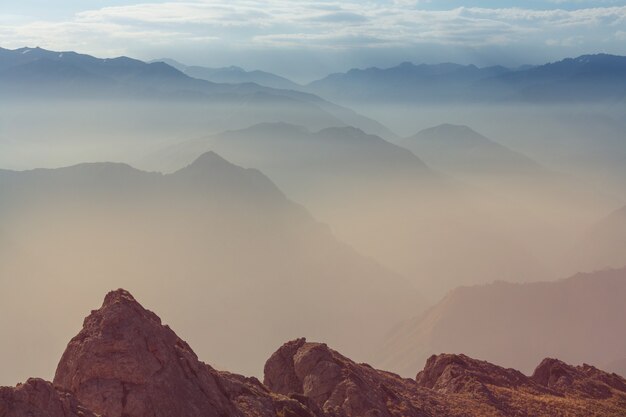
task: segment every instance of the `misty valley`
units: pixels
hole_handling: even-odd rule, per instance
[[[0,417],[45,416],[163,417],[228,416],[333,417],[494,416],[626,416],[626,57],[606,54],[583,55],[542,64],[515,67],[408,63],[382,68],[350,69],[305,84],[265,71],[197,66],[168,59],[102,58],[77,52],[29,48],[0,50],[0,382]]]

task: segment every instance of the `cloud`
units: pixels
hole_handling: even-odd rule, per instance
[[[626,33],[626,7],[589,7],[572,10],[554,9],[536,10],[517,7],[497,8],[462,7],[447,10],[421,9],[428,1],[400,0],[357,1],[259,0],[167,0],[161,3],[140,3],[122,6],[114,6],[81,11],[66,21],[46,21],[0,20],[0,33],[6,46],[38,45],[59,48],[76,49],[76,43],[88,45],[91,52],[136,50],[161,45],[206,44],[216,48],[249,50],[279,48],[327,50],[394,47],[447,46],[462,48],[479,48],[517,46],[534,47],[581,46],[592,50],[606,50],[607,43],[618,49],[622,33]]]

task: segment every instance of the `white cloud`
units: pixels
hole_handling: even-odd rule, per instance
[[[137,48],[165,44],[206,43],[223,48],[286,48],[336,49],[369,48],[388,46],[409,47],[427,44],[474,48],[493,46],[524,45],[531,47],[586,45],[592,50],[604,49],[605,42],[617,42],[626,31],[626,7],[593,7],[574,10],[535,10],[520,8],[458,8],[440,11],[419,9],[424,1],[406,0],[369,1],[249,0],[172,0],[162,3],[141,3],[124,6],[107,7],[79,12],[71,20],[61,22],[0,20],[0,32],[5,46],[16,47],[27,44],[55,48],[77,49],[76,45],[88,45],[92,52],[117,51],[124,52],[131,45]]]

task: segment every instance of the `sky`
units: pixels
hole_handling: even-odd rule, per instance
[[[141,59],[172,58],[187,64],[216,67],[236,65],[249,69],[264,69],[304,82],[355,67],[390,67],[406,61],[417,63],[455,62],[464,64],[516,66],[526,64],[537,64],[589,53],[608,53],[626,55],[626,0],[476,0],[472,1],[428,0],[311,1],[307,0],[162,0],[158,1],[124,0],[0,0],[0,48],[39,47],[60,51],[71,50],[103,57],[126,55]]]

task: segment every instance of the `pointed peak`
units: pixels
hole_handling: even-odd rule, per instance
[[[210,167],[234,167],[235,165],[231,163],[222,157],[214,151],[209,151],[204,153],[194,160],[187,168]]]
[[[114,326],[118,319],[124,320],[128,325],[132,322],[136,325],[140,323],[152,323],[151,325],[161,326],[161,318],[151,311],[143,307],[134,297],[130,292],[121,288],[106,294],[101,307],[97,310],[92,310],[90,315],[85,318],[83,325],[83,332],[87,332],[92,331],[96,328],[104,328],[110,325]]]
[[[139,304],[132,295],[131,293],[124,289],[121,288],[114,291],[109,292],[105,297],[102,307],[106,307],[118,303],[130,303]]]

